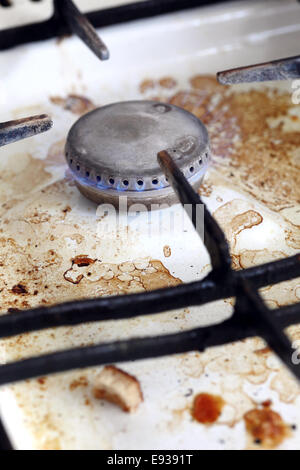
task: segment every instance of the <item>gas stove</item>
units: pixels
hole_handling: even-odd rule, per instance
[[[10,30],[0,31],[2,76],[0,139],[1,143],[1,290],[3,315],[0,319],[1,345],[1,415],[15,448],[43,449],[158,449],[257,448],[268,447],[297,448],[299,438],[300,408],[298,384],[286,370],[300,378],[297,350],[299,334],[299,221],[298,110],[291,100],[293,83],[286,81],[269,85],[240,85],[225,89],[212,77],[220,70],[297,55],[300,7],[295,1],[241,2],[225,3],[182,11],[198,2],[141,2],[90,13],[84,19],[71,1],[55,2],[56,8],[52,14],[52,2],[36,2],[36,24],[19,25],[17,14]],[[116,364],[138,379],[145,398],[136,412],[129,415],[91,393],[104,364]],[[213,423],[198,422],[195,413],[197,398],[221,399],[222,409]],[[281,437],[253,435],[252,420],[263,417],[281,429]],[[97,26],[125,23],[102,27],[97,36],[88,20]],[[74,31],[83,41],[74,36],[54,38]],[[285,364],[279,363],[272,349]]]

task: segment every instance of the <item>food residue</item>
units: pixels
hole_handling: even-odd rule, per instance
[[[64,98],[57,96],[51,97],[50,100],[53,104],[61,106],[62,108],[71,112],[74,114],[81,115],[86,113],[95,109],[97,107],[92,103],[93,102],[86,97],[74,94],[71,94]]]
[[[106,252],[98,238],[94,218],[78,209],[77,194],[69,177],[55,181],[47,167],[64,164],[64,139],[52,144],[44,161],[22,152],[4,162],[1,177],[5,190],[1,195],[1,281],[2,309],[12,314],[26,307],[80,299],[144,291],[160,287],[178,285],[181,281],[171,275],[160,261],[140,259],[132,262],[131,253],[127,262],[105,262]],[[262,89],[243,91],[220,86],[213,77],[195,76],[190,81],[192,89],[176,93],[163,87],[165,78],[146,81],[141,88],[156,95],[153,99],[170,102],[191,111],[204,122],[210,135],[213,163],[200,190],[203,197],[213,196],[222,206],[216,205],[214,212],[231,243],[232,253],[238,270],[283,257],[300,247],[299,222],[284,226],[285,240],[279,248],[254,250],[241,248],[243,241],[240,235],[246,229],[258,237],[268,212],[248,198],[247,194],[287,220],[291,219],[291,209],[300,202],[299,155],[300,135],[298,126],[285,124],[292,106],[290,94]],[[244,388],[248,382],[257,386],[266,383],[288,407],[299,396],[294,382],[277,362],[269,361],[270,351],[257,337],[241,342],[210,349],[196,357],[184,355],[184,365],[180,365],[178,377],[187,379],[187,388],[194,384],[188,380],[213,373],[222,398],[203,393],[195,397],[192,417],[199,422],[206,424],[221,422],[232,426],[244,419],[251,445],[270,448],[280,444],[290,431],[268,399],[257,406]],[[72,442],[72,433],[63,435],[63,429],[72,429],[71,407],[77,397],[87,404],[91,398],[89,384],[93,384],[95,397],[115,402],[124,409],[142,401],[139,380],[111,366],[103,369],[99,382],[95,381],[99,370],[86,371],[86,380],[76,373],[70,377],[66,374],[48,379],[41,378],[19,384],[14,391],[19,405],[24,408],[38,448],[65,448]],[[58,349],[113,340],[113,335],[140,334],[142,328],[148,333],[147,318],[131,319],[127,330],[105,325],[99,327],[88,325],[39,332],[35,335],[23,335],[3,341],[3,353],[9,361]],[[299,280],[286,282],[283,288],[277,285],[264,289],[264,298],[276,308],[299,299]],[[94,108],[91,100],[71,94],[68,98],[53,97],[52,102],[76,114],[82,114]],[[237,190],[246,195],[229,201],[218,186]],[[185,315],[165,312],[166,321],[158,319],[165,330],[175,317],[181,322]],[[53,406],[52,397],[63,402],[61,419]],[[225,402],[232,415],[219,417]],[[290,336],[299,338],[299,325],[294,325]],[[110,446],[112,442],[102,442],[100,432],[96,436],[100,446]],[[152,420],[146,414],[143,419],[151,432]],[[162,399],[169,401],[162,382]],[[195,316],[192,311],[186,322],[186,328]],[[105,419],[101,424],[106,439]],[[142,380],[144,374],[137,370],[137,376]],[[153,397],[148,393],[149,408]],[[90,254],[76,256],[76,251]],[[177,415],[186,413],[186,407]]]
[[[89,266],[89,265],[94,263],[96,261],[90,258],[86,255],[77,255],[71,262],[79,267],[84,267]]]
[[[110,365],[111,366],[105,366],[96,379],[93,392],[96,399],[103,399],[117,405],[125,412],[131,412],[135,411],[143,400],[143,395],[140,384],[137,378],[114,366]]]
[[[88,385],[88,381],[86,377],[84,376],[80,376],[79,378],[74,380],[70,383],[69,388],[71,391],[74,390],[79,387],[87,387]]]
[[[27,294],[28,292],[26,286],[23,284],[20,283],[18,284],[14,286],[13,285],[12,292],[15,294],[21,295],[23,294]]]
[[[155,86],[155,81],[151,79],[146,79],[142,81],[139,88],[141,93],[144,93],[149,90],[154,88]]]
[[[201,393],[195,396],[192,411],[192,415],[195,420],[203,424],[211,424],[216,422],[221,414],[224,404],[224,400],[219,396],[206,393]]]
[[[278,413],[272,410],[268,406],[261,409],[254,409],[249,411],[244,415],[244,419],[247,431],[253,439],[255,443],[263,446],[267,448],[274,448],[281,444],[289,434],[289,428]]]
[[[164,77],[159,80],[159,85],[163,88],[170,89],[174,88],[177,84],[176,80],[174,78],[170,77]]]
[[[137,259],[130,262],[125,262],[118,265],[111,263],[103,263],[101,260],[93,259],[86,255],[80,255],[72,259],[71,268],[64,273],[64,279],[72,284],[89,283],[97,283],[98,291],[103,294],[112,294],[119,290],[123,293],[135,292],[171,286],[175,286],[181,283],[181,279],[173,277],[164,265],[158,260]]]

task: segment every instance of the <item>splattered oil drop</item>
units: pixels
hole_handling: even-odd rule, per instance
[[[86,255],[78,255],[72,260],[73,264],[75,264],[79,267],[84,267],[89,266],[89,265],[94,263],[95,261],[94,259],[90,258]]]
[[[244,415],[244,419],[247,431],[255,443],[268,448],[274,448],[281,444],[285,438],[289,436],[289,428],[284,422],[279,414],[268,407],[265,407],[261,409],[254,409],[249,411]]]
[[[192,411],[192,415],[195,420],[203,424],[211,424],[217,421],[217,420],[221,414],[224,404],[224,400],[219,396],[213,395],[206,393],[202,393],[197,395],[194,399],[193,407]]]

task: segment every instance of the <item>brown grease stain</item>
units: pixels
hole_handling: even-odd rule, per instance
[[[37,381],[40,385],[44,385],[46,383],[47,377],[41,377],[37,379]]]
[[[262,406],[265,408],[270,408],[272,405],[272,400],[268,399],[270,400],[264,400],[266,401],[262,402]]]
[[[163,77],[158,80],[150,79],[145,79],[140,83],[139,88],[140,93],[143,94],[158,87],[159,88],[166,90],[171,90],[177,86],[177,82],[173,77],[165,76],[167,77]],[[151,100],[156,101],[166,101],[162,98],[158,97],[155,98],[157,99],[151,97]]]
[[[172,88],[176,87],[177,83],[175,79],[171,77],[164,77],[160,79],[158,83],[159,83],[160,87],[168,89],[172,89]]]
[[[298,149],[300,145],[300,129],[287,131],[281,123],[272,127],[269,122],[281,116],[285,117],[291,109],[296,108],[291,101],[289,93],[278,92],[277,90],[263,90],[235,91],[233,87],[228,94],[228,88],[219,84],[213,76],[203,76],[197,75],[190,80],[192,90],[178,93],[170,98],[170,102],[191,112],[201,119],[208,129],[212,149],[214,166],[228,181],[231,187],[235,185],[253,196],[275,211],[279,211],[288,205],[299,204],[300,200],[299,172],[300,166]]]
[[[152,89],[155,88],[155,81],[151,79],[146,79],[142,81],[139,87],[140,92],[143,94],[147,92],[147,91]]]
[[[20,283],[12,287],[12,293],[19,295],[29,294],[28,293],[26,286],[23,284]]]
[[[60,106],[65,110],[72,112],[73,114],[80,115],[86,114],[86,113],[95,109],[96,105],[89,99],[83,96],[78,95],[74,94],[70,94],[65,98],[57,96],[50,97],[50,101],[54,104]]]
[[[202,196],[207,197],[211,196],[213,189],[212,185],[206,182],[203,182],[198,190],[199,195]]]
[[[159,260],[153,260],[149,261],[137,260],[118,265],[110,263],[104,263],[97,259],[92,259],[83,254],[73,259],[71,268],[64,273],[64,279],[73,284],[78,284],[83,281],[87,282],[98,283],[98,292],[105,294],[112,294],[118,292],[126,293],[147,290],[151,290],[164,287],[175,286],[183,282],[179,279],[174,277],[170,273]]]

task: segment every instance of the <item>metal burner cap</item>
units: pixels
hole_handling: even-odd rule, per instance
[[[207,167],[210,154],[208,136],[205,126],[192,114],[178,107],[163,103],[148,101],[131,101],[112,104],[95,110],[83,116],[74,124],[69,133],[66,146],[66,158],[79,189],[84,195],[98,203],[103,202],[110,202],[117,204],[120,196],[127,196],[129,204],[135,202],[147,204],[167,202],[174,203],[177,199],[157,161],[157,153],[167,149],[194,188],[199,188]]]

